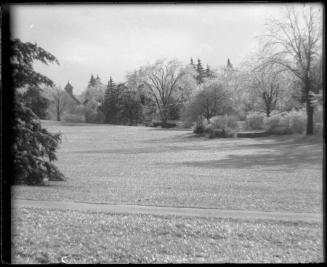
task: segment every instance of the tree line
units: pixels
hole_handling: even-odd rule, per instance
[[[52,162],[56,159],[55,152],[60,141],[60,134],[51,134],[41,126],[39,118],[45,119],[51,112],[56,120],[68,119],[88,122],[135,125],[139,123],[149,123],[154,119],[160,120],[163,127],[169,126],[169,120],[182,120],[186,126],[203,119],[208,121],[216,115],[235,115],[241,120],[251,111],[262,111],[269,117],[274,110],[289,111],[293,109],[305,108],[307,117],[306,128],[306,135],[313,135],[313,112],[316,104],[322,101],[324,61],[322,55],[322,27],[321,12],[311,7],[304,7],[299,10],[294,8],[287,9],[283,20],[272,20],[267,24],[266,33],[261,37],[259,49],[249,56],[239,66],[234,66],[229,58],[224,66],[213,69],[208,65],[204,69],[199,58],[195,64],[192,57],[187,65],[175,60],[158,60],[152,64],[144,65],[127,74],[124,82],[116,84],[111,76],[105,86],[100,78],[92,75],[84,92],[78,96],[74,96],[72,84],[68,83],[64,90],[55,85],[49,78],[36,72],[33,67],[33,61],[39,61],[45,63],[59,63],[54,56],[35,44],[24,43],[17,39],[11,42],[12,55],[11,59],[13,80],[15,95],[15,117],[13,122],[16,138],[13,147],[17,177],[16,181],[31,183],[41,183],[44,178],[55,180],[64,179],[62,175]]]

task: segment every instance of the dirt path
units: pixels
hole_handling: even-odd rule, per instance
[[[223,218],[244,219],[254,220],[256,219],[286,221],[297,222],[295,221],[314,222],[322,222],[323,219],[322,214],[314,213],[303,213],[281,212],[244,211],[238,210],[222,210],[218,209],[196,208],[161,207],[155,206],[151,206],[111,204],[90,203],[61,201],[41,201],[21,199],[12,199],[12,208],[35,208],[56,209],[88,211],[105,213],[128,214],[142,214],[163,215],[184,216],[207,217]]]

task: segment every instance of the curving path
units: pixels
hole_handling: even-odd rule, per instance
[[[22,199],[12,199],[12,208],[34,208],[55,209],[87,211],[104,213],[125,214],[142,214],[180,216],[226,218],[252,220],[271,220],[297,222],[301,221],[304,222],[323,222],[323,215],[318,213],[303,213],[281,212],[246,211],[242,210],[225,210],[206,208],[173,207],[148,206],[136,205],[124,205],[118,204],[96,203],[75,202],[61,201],[45,201]]]

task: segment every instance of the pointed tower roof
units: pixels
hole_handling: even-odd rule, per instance
[[[228,69],[229,68],[233,68],[233,67],[229,58],[228,57],[227,64]]]

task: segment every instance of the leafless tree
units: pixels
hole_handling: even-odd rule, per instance
[[[255,67],[250,74],[250,82],[249,80],[250,91],[252,98],[259,101],[255,101],[259,106],[259,108],[265,111],[267,117],[269,117],[271,112],[275,109],[277,105],[277,101],[279,100],[281,89],[281,85],[280,81],[282,78],[282,74],[280,70],[273,67],[273,65],[264,66],[259,68]]]
[[[166,62],[161,60],[152,65],[141,67],[137,74],[134,73],[134,77],[137,81],[136,84],[144,88],[155,101],[163,124],[165,124],[168,120],[169,109],[172,104],[172,98],[176,104],[177,103],[186,99],[191,87],[192,82],[189,81],[193,79],[194,71],[190,68],[185,68],[178,62],[174,60]]]
[[[54,87],[53,89],[52,87],[51,94],[52,102],[54,105],[54,109],[56,116],[57,121],[61,121],[61,117],[64,112],[69,104],[70,98],[69,100],[69,95],[63,90],[58,87]]]
[[[307,126],[306,131],[307,135],[313,134],[313,108],[310,104],[310,92],[314,88],[311,75],[313,66],[319,58],[321,54],[321,29],[322,23],[320,9],[312,6],[304,6],[299,9],[288,8],[284,20],[271,20],[267,26],[268,33],[265,37],[265,43],[263,49],[263,53],[265,56],[264,64],[267,65],[271,64],[280,66],[283,70],[288,71],[295,75],[301,82],[306,103],[307,119]]]

